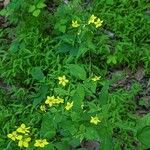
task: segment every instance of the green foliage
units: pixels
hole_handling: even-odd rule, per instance
[[[78,65],[72,64],[71,63],[68,67],[71,75],[75,77],[77,79],[81,80],[85,80],[86,78],[86,72],[84,68]]]
[[[36,0],[32,1],[28,0],[12,0],[5,8],[0,11],[0,14],[7,19],[8,27],[0,29],[0,96],[1,100],[0,105],[0,126],[1,130],[0,145],[1,149],[18,149],[18,140],[13,141],[6,135],[17,130],[22,123],[30,127],[30,131],[29,135],[24,135],[32,138],[27,149],[31,150],[38,149],[34,145],[37,139],[47,139],[48,143],[43,149],[48,150],[59,149],[57,150],[84,149],[84,147],[78,148],[81,146],[81,142],[90,140],[99,141],[101,150],[124,149],[141,149],[150,148],[148,138],[150,135],[150,119],[149,114],[143,117],[138,116],[136,110],[137,105],[136,100],[138,94],[142,88],[138,83],[132,83],[128,89],[121,87],[114,88],[117,79],[123,76],[118,76],[109,78],[109,72],[115,68],[126,67],[135,70],[138,64],[143,64],[145,71],[149,73],[150,63],[149,39],[148,38],[150,25],[149,18],[149,14],[144,14],[148,8],[147,1],[111,0],[95,0],[87,2],[79,0],[65,1],[54,0],[52,1]],[[150,104],[144,99],[140,99],[140,105],[146,107]],[[90,19],[91,15],[95,16],[94,23]],[[103,20],[102,25],[98,23]]]
[[[40,13],[42,8],[46,7],[46,4],[45,6],[44,1],[40,1],[35,5],[31,5],[29,8],[28,12],[32,13],[33,16],[38,17]]]
[[[137,136],[138,136],[138,138],[141,142],[143,144],[148,148],[150,147],[150,144],[148,139],[150,135],[150,126],[147,126],[145,127],[139,132]]]
[[[149,127],[150,123],[150,114],[148,114],[146,115],[138,121],[137,126],[137,137],[140,141],[143,149],[148,148],[150,147],[150,145],[148,139],[150,132],[150,125]]]

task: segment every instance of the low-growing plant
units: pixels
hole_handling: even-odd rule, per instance
[[[135,70],[138,64],[141,63],[145,66],[145,72],[149,72],[148,41],[147,37],[149,29],[149,22],[144,17],[144,10],[148,8],[146,1],[124,1],[104,0],[100,1],[96,0],[88,3],[80,0],[66,1],[56,1],[52,2],[41,0],[28,1],[20,0],[21,1],[12,0],[8,6],[1,11],[1,15],[6,16],[9,27],[1,29],[0,42],[2,40],[0,58],[0,77],[5,84],[3,88],[0,92],[1,99],[0,124],[1,129],[0,147],[7,150],[18,149],[26,149],[30,150],[39,149],[51,150],[56,149],[60,150],[79,149],[85,148],[82,143],[89,140],[98,142],[101,150],[139,149],[150,148],[147,138],[150,132],[149,123],[145,121],[149,119],[149,114],[141,119],[136,112],[136,96],[142,88],[138,83],[131,84],[129,89],[121,88],[114,89],[114,82],[119,79],[110,79],[108,73],[110,68],[113,69],[122,66],[126,66]],[[143,119],[146,123],[142,124]]]

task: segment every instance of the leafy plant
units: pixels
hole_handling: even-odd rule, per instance
[[[102,150],[121,149],[142,149],[149,148],[149,114],[143,117],[138,116],[136,99],[142,88],[140,84],[130,79],[132,83],[122,83],[122,75],[114,77],[111,75],[119,68],[130,68],[132,73],[139,64],[143,64],[145,72],[149,72],[150,59],[149,58],[149,41],[148,37],[149,31],[149,21],[145,17],[144,11],[148,8],[146,1],[95,0],[87,2],[79,0],[66,1],[22,0],[18,1],[12,0],[9,5],[0,11],[1,16],[6,17],[7,23],[7,27],[1,29],[0,38],[0,87],[1,85],[0,94],[1,101],[0,122],[1,131],[0,146],[3,149],[25,149],[33,150],[39,148],[47,150],[52,149],[62,150],[77,149],[85,149],[84,142],[95,141],[99,143]],[[140,105],[148,106],[145,100],[140,101]]]

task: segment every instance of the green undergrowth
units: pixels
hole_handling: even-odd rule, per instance
[[[1,10],[0,14],[5,17],[8,26],[0,29],[0,82],[1,89],[0,90],[0,147],[5,150],[24,149],[32,150],[37,149],[54,150],[52,149],[65,150],[85,149],[81,143],[88,140],[99,141],[101,150],[121,150],[119,149],[131,150],[136,149],[143,150],[150,147],[148,139],[150,135],[150,114],[140,117],[137,112],[137,101],[136,97],[142,89],[142,85],[137,82],[133,82],[128,90],[122,87],[113,88],[114,84],[119,80],[124,78],[124,75],[114,76],[110,79],[108,75],[111,70],[118,68],[129,68],[133,73],[139,65],[143,67],[145,73],[149,73],[150,63],[149,39],[150,31],[150,16],[146,12],[149,8],[148,1],[141,0],[128,1],[130,0],[103,0],[83,1],[79,0],[67,1],[61,1],[36,0],[32,1],[28,0],[12,0],[7,7]],[[16,134],[14,139],[13,134]]]

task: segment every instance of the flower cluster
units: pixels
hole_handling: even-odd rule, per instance
[[[94,15],[91,15],[88,21],[88,25],[91,24],[95,24],[96,28],[101,27],[103,22],[103,20],[99,20],[101,19]],[[76,21],[72,21],[72,27],[75,28],[79,27],[80,25],[77,20]]]
[[[45,104],[46,104],[50,106],[50,107],[60,104],[64,103],[64,99],[63,99],[58,96],[57,97],[53,96],[47,96],[47,100],[46,98],[45,102],[46,103],[41,105],[40,108],[40,109],[42,112],[46,112],[46,105]]]
[[[46,104],[50,106],[50,107],[60,104],[64,103],[64,99],[61,98],[57,96],[58,97],[52,96],[47,96],[47,100],[46,98],[45,102],[46,103],[40,106],[40,110],[44,112],[46,112],[46,106],[44,105]],[[68,78],[67,80],[65,75],[62,76],[62,77],[58,77],[59,82],[58,83],[58,84],[62,84],[64,86],[69,82]],[[73,100],[72,102],[67,102],[65,108],[67,111],[71,110],[74,104]],[[101,78],[101,76],[96,76],[96,75],[92,77],[91,80],[92,81],[96,82],[100,80]],[[83,105],[81,107],[83,110]]]
[[[39,140],[35,140],[35,142],[34,146],[37,147],[41,147],[42,148],[49,144],[46,139],[37,139]]]
[[[16,141],[18,141],[18,146],[21,147],[26,147],[26,149],[29,145],[29,141],[30,143],[31,139],[29,135],[30,131],[29,132],[30,127],[26,127],[26,125],[25,124],[21,124],[21,126],[16,129],[18,130],[11,132],[13,133],[10,133],[6,136],[9,138],[14,141],[18,140]]]
[[[57,96],[58,97],[52,96],[47,96],[47,99],[45,100],[45,104],[49,105],[51,107],[55,105],[61,104],[64,103],[64,99],[61,98]],[[60,84],[64,86],[67,86],[65,85],[69,82],[68,78],[67,80],[65,75],[61,76],[63,77],[58,77],[59,83]],[[73,102],[67,102],[67,103],[65,107],[66,110],[70,110],[73,106]],[[41,105],[40,108],[41,111],[46,112],[46,108],[45,105]]]
[[[63,99],[59,97],[55,98],[54,96],[47,96],[47,98],[45,102],[45,104],[48,104],[51,108],[51,106],[59,104],[64,103],[64,99]]]
[[[96,28],[101,27],[103,22],[103,20],[99,20],[101,19],[96,17],[97,16],[91,15],[91,17],[89,19],[88,24],[95,24]]]
[[[47,104],[51,107],[55,105],[57,105],[63,103],[64,103],[64,99],[63,99],[59,97],[55,98],[54,96],[49,97],[51,96],[47,96],[47,98],[45,102],[45,104]],[[70,110],[73,106],[73,102],[67,102],[67,103],[65,107],[66,110]],[[41,105],[40,108],[40,110],[45,112],[46,110],[46,109],[45,105]]]
[[[15,130],[17,131],[12,131],[14,132],[8,134],[7,137],[11,139],[13,141],[18,141],[18,145],[19,147],[23,147],[28,148],[29,146],[29,142],[31,141],[31,137],[29,136],[30,130],[29,132],[30,127],[26,127],[26,125],[24,124],[20,124],[22,125]],[[40,140],[35,140],[34,146],[36,147],[40,147],[42,148],[46,146],[48,144],[49,144],[46,139],[38,139]]]

